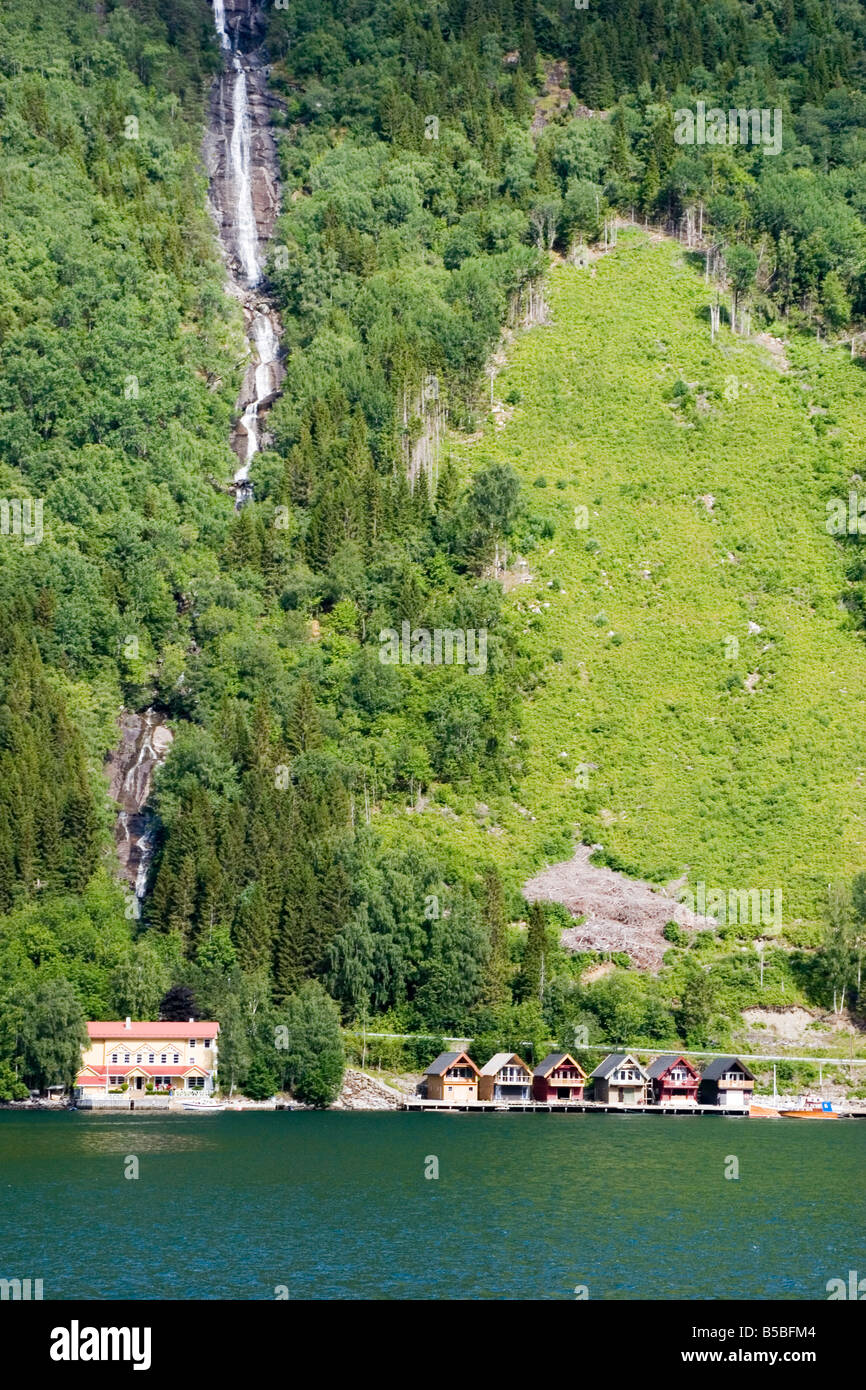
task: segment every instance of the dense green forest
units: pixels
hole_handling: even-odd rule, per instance
[[[678,941],[659,980],[627,968],[589,986],[579,982],[588,960],[558,946],[561,913],[527,912],[516,883],[483,861],[384,834],[376,823],[445,787],[520,794],[520,709],[543,677],[491,567],[498,546],[545,536],[544,525],[508,463],[488,462],[469,472],[425,443],[437,410],[465,432],[477,427],[486,365],[507,319],[518,323],[553,251],[596,239],[615,211],[658,220],[698,213],[732,285],[757,316],[786,315],[793,328],[840,335],[866,313],[866,104],[862,92],[866,14],[857,2],[593,0],[588,10],[516,0],[407,4],[400,0],[307,0],[267,12],[285,199],[269,262],[269,287],[283,319],[287,376],[268,420],[273,442],[254,462],[255,502],[234,511],[228,438],[245,353],[239,311],[225,294],[199,153],[209,84],[220,60],[206,0],[1,4],[0,20],[0,496],[44,499],[44,539],[0,536],[0,1084],[49,1079],[39,1042],[64,1017],[154,1016],[169,987],[190,986],[200,1014],[223,1022],[223,1074],[259,1093],[298,1080],[298,1056],[273,1052],[273,1028],[286,1018],[322,1039],[329,1061],[307,1092],[317,1102],[333,1091],[336,1025],[385,1020],[395,1032],[474,1032],[492,1045],[567,1036],[582,1021],[602,1040],[724,1042],[752,978],[727,961],[708,974]],[[103,763],[121,710],[155,704],[172,721],[176,740],[153,793],[158,843],[143,917],[134,918],[116,881]],[[673,113],[696,102],[782,110],[784,147],[678,148]],[[853,999],[858,895],[836,911],[824,951],[785,957],[790,988],[825,1006],[842,984]],[[379,631],[413,627],[487,630],[487,668],[381,665]],[[532,128],[550,60],[564,61],[576,98],[604,118],[561,113]]]

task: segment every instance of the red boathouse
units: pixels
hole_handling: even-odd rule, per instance
[[[646,1070],[652,1089],[652,1098],[655,1104],[696,1104],[700,1082],[700,1075],[696,1067],[683,1055],[667,1054],[655,1059]]]

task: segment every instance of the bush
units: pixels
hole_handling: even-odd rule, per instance
[[[11,1067],[6,1063],[0,1063],[0,1101],[26,1100],[29,1096],[29,1091],[27,1087],[14,1073]]]
[[[251,1100],[262,1101],[268,1099],[275,1094],[278,1088],[278,1080],[265,1060],[261,1058],[256,1058],[251,1065],[242,1089],[244,1094]]]

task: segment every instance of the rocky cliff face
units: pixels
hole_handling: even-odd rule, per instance
[[[115,825],[115,841],[122,877],[132,889],[137,903],[144,897],[153,846],[151,816],[145,808],[150,794],[154,769],[163,762],[174,737],[157,711],[149,709],[141,713],[126,711],[120,717],[120,742],[107,761],[110,795],[120,809]]]

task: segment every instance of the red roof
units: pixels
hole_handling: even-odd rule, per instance
[[[88,1078],[93,1082],[104,1083],[106,1075],[118,1075],[125,1076],[132,1072],[137,1071],[149,1076],[184,1076],[190,1073],[208,1075],[208,1069],[195,1065],[189,1066],[124,1064],[106,1067],[89,1066],[78,1073],[76,1084],[88,1084]]]
[[[124,1020],[104,1022],[100,1021],[87,1023],[88,1036],[92,1039],[97,1040],[119,1039],[147,1039],[204,1037],[217,1034],[220,1026],[218,1022],[197,1020],[193,1022],[132,1021],[128,1029]]]

